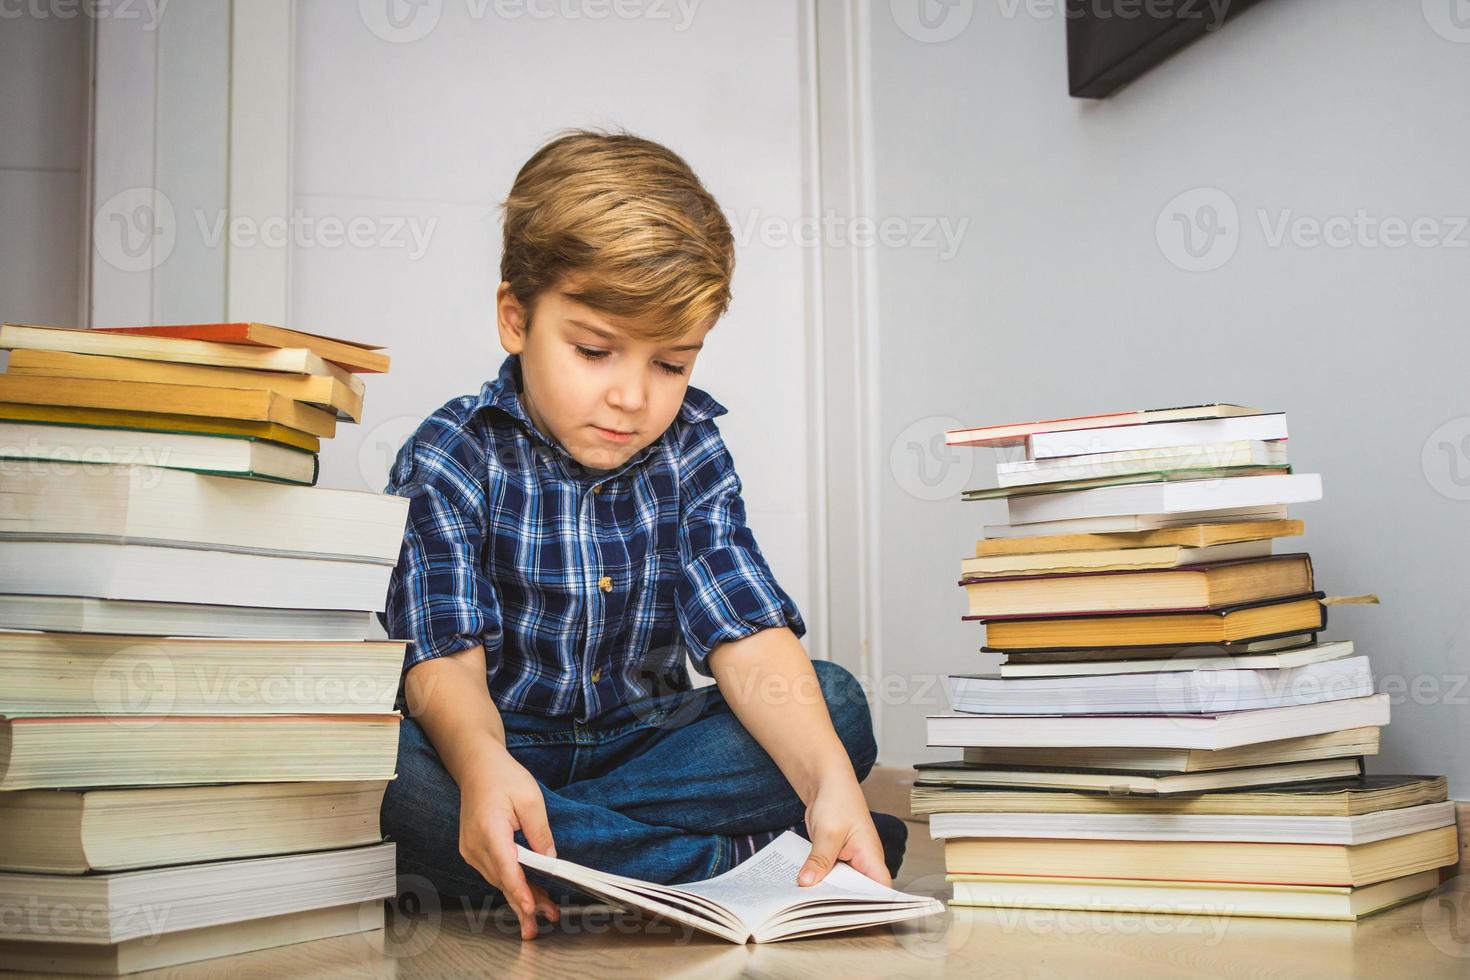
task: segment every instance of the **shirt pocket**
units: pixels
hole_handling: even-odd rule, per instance
[[[675,602],[675,588],[680,571],[680,557],[677,551],[653,550],[643,560],[637,586],[629,598],[625,661],[621,668],[631,687],[645,696],[656,696],[686,689],[689,685],[686,668],[688,652],[677,617]]]

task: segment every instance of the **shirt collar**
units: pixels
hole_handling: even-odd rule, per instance
[[[499,409],[522,423],[532,438],[549,447],[569,461],[575,462],[565,449],[542,434],[525,411],[521,401],[522,379],[519,354],[511,354],[505,358],[495,379],[484,384],[475,405],[476,410],[488,407]],[[703,390],[689,386],[677,417],[688,423],[692,424],[727,414],[728,409]],[[629,466],[642,459],[651,449],[650,445],[628,462]]]

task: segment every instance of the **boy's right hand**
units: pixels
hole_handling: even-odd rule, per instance
[[[536,917],[538,912],[554,923],[559,920],[559,909],[542,887],[529,884],[518,859],[514,832],[520,829],[532,850],[555,858],[555,849],[542,793],[534,777],[502,747],[485,766],[476,767],[475,773],[461,782],[459,849],[464,860],[481,873],[488,882],[500,890],[518,916],[523,941],[537,937]]]

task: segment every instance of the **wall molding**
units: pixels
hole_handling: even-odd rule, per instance
[[[876,387],[878,348],[876,255],[872,249],[824,246],[820,250],[820,349],[821,401],[814,411],[824,438],[818,447],[826,461],[825,553],[821,556],[828,571],[827,615],[831,658],[875,686],[882,675],[880,574],[877,499],[880,484],[879,399]],[[836,0],[815,6],[818,172],[817,214],[824,219],[830,211],[840,220],[873,214],[873,153],[871,135],[868,8],[861,0]],[[882,732],[882,703],[872,702],[875,730]]]
[[[228,210],[232,219],[245,218],[258,227],[269,221],[281,221],[289,229],[292,215],[292,147],[296,11],[294,0],[237,0],[232,4],[230,49]],[[259,242],[228,245],[225,314],[230,321],[251,320],[287,325],[290,311],[292,248],[289,234],[284,247]]]
[[[260,231],[269,221],[289,222],[291,215],[295,0],[198,0],[152,27],[139,17],[94,19],[84,214],[84,325],[140,324],[224,317],[286,323],[289,313],[291,246],[260,242]],[[200,153],[225,165],[223,187],[202,187],[197,180]],[[199,90],[198,63],[212,60],[229,65]],[[254,240],[234,241],[224,220],[254,229]],[[198,239],[201,219],[221,236],[217,243]]]
[[[808,607],[804,615],[808,629],[805,645],[813,659],[832,660],[831,627],[831,566],[829,560],[829,501],[832,493],[828,458],[825,449],[828,438],[825,407],[827,395],[825,312],[822,271],[823,257],[819,249],[802,249],[804,352],[807,374],[805,409],[807,424],[807,501]],[[801,208],[804,213],[816,213],[821,205],[821,124],[818,45],[817,0],[802,0],[798,7],[799,71],[798,81],[801,141]]]

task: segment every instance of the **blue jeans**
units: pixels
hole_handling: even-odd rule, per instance
[[[804,821],[804,805],[772,760],[738,720],[716,686],[646,699],[590,724],[502,711],[508,750],[539,782],[559,857],[622,875],[663,883],[703,880],[733,867],[734,836],[787,828]],[[396,778],[389,782],[381,813],[382,831],[397,843],[398,874],[425,877],[442,896],[480,903],[500,896],[458,852],[460,790],[421,727],[412,717],[402,719]],[[868,704],[860,685],[846,669],[829,662],[813,662],[827,709],[860,781],[875,762],[876,750]],[[542,879],[554,899],[565,901],[575,895]]]

